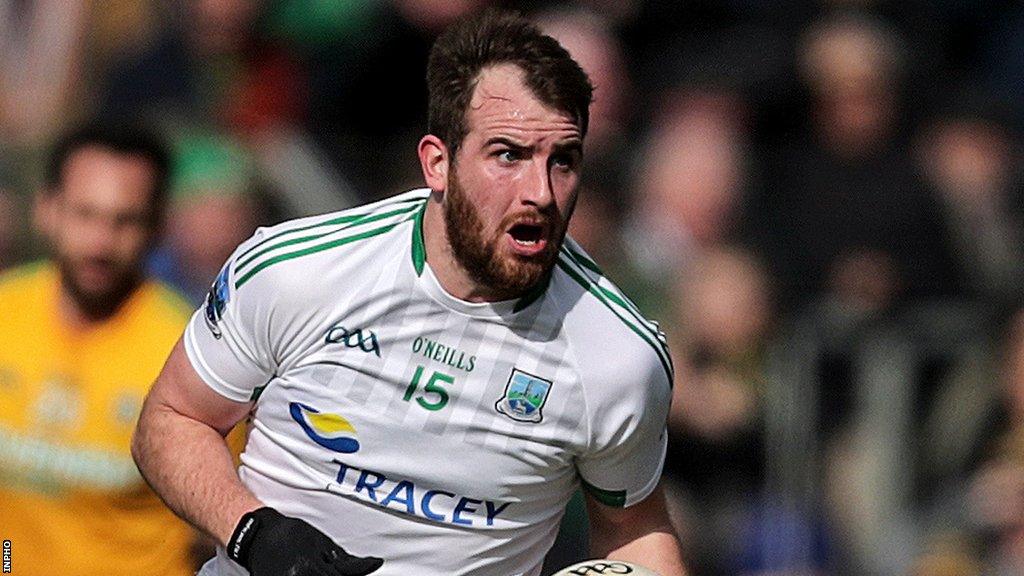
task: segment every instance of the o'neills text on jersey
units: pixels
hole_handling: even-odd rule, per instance
[[[475,368],[476,357],[454,347],[445,345],[423,337],[417,337],[412,344],[412,348],[413,352],[429,359],[440,362],[457,369],[470,372]]]

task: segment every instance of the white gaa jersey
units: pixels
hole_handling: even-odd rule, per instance
[[[644,499],[658,483],[665,455],[671,365],[662,334],[601,273],[575,243],[567,239],[549,283],[519,300],[471,304],[447,294],[429,268],[421,227],[429,190],[415,190],[374,204],[261,229],[237,249],[214,284],[205,307],[194,314],[185,334],[186,351],[195,370],[214,391],[237,402],[255,400],[253,421],[239,472],[243,482],[261,500],[284,514],[306,520],[355,555],[374,555],[386,559],[379,576],[537,575],[556,534],[565,505],[579,484],[608,506],[630,506]],[[219,550],[203,574],[240,575],[247,573]]]

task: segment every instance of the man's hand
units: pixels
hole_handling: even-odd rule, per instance
[[[227,545],[227,555],[248,570],[252,576],[362,576],[376,571],[383,563],[382,559],[374,557],[356,557],[349,554],[324,534],[303,520],[285,516],[270,507],[264,507],[245,514],[239,522]]]

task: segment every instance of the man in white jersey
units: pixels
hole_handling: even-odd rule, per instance
[[[587,494],[594,554],[643,564],[667,576],[684,574],[677,540],[670,527],[658,483],[664,458],[672,366],[661,333],[616,289],[565,232],[576,198],[591,87],[588,78],[559,44],[516,15],[490,11],[447,30],[436,42],[429,61],[430,124],[417,150],[428,187],[363,207],[263,228],[236,250],[216,280],[204,308],[196,313],[145,403],[132,448],[141,471],[172,509],[220,542],[219,554],[203,568],[203,575],[286,575],[325,574],[537,576],[567,502],[580,484]],[[221,436],[251,412],[251,433],[237,474]]]

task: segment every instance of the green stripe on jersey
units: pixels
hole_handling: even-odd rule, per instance
[[[579,264],[597,274],[603,277],[606,276],[596,263],[580,251],[574,249],[568,242],[564,242],[562,246],[573,258]]]
[[[646,331],[636,326],[608,300],[604,296],[596,287],[595,283],[576,270],[574,270],[566,260],[558,259],[558,266],[585,289],[591,293],[632,331],[653,348],[667,375],[669,386],[673,387],[673,370],[670,355],[657,339],[653,339]]]
[[[624,309],[633,317],[635,321],[648,330],[658,341],[667,346],[667,340],[656,323],[644,317],[637,306],[624,295],[619,292],[614,291],[602,286],[598,280],[591,279],[596,289],[601,292],[604,296]],[[570,260],[581,268],[590,270],[604,277],[595,263],[582,254],[563,244],[563,251]],[[581,274],[586,276],[585,272],[581,270]]]
[[[353,235],[341,238],[295,251],[281,254],[263,261],[249,270],[236,281],[234,288],[238,289],[259,272],[268,267],[280,262],[320,252],[385,233],[408,220],[407,218],[397,222],[393,223]]]
[[[608,278],[594,261],[586,255],[565,243],[563,247],[569,254],[576,263],[602,277]],[[644,318],[638,307],[622,293],[616,293],[603,287],[600,287],[603,292],[610,297],[614,295],[617,302],[631,309],[639,319],[646,323],[648,326],[652,326],[655,332],[659,332],[656,322]]]
[[[621,508],[625,506],[626,500],[626,490],[608,490],[597,487],[591,484],[581,477],[581,484],[584,490],[592,496],[599,502],[607,506]]]
[[[373,214],[380,209],[386,207],[393,205],[398,205],[425,200],[426,197],[415,196],[398,200],[394,199],[388,199],[372,205],[361,207],[370,209],[354,214],[346,213],[334,218],[313,224],[305,226],[283,230],[262,240],[248,249],[237,257],[239,260],[247,256],[267,243],[282,236],[326,226],[330,226],[351,223]],[[359,210],[359,208],[353,208],[349,210]]]
[[[417,276],[422,275],[426,260],[425,242],[423,231],[423,221],[428,202],[424,202],[419,211],[415,214],[411,245],[412,255],[411,253],[413,263]]]
[[[277,249],[314,240],[349,229],[356,226],[377,221],[416,210],[418,206],[414,205],[403,208],[377,214],[367,214],[353,220],[348,221],[347,225],[321,233],[303,236],[282,241],[278,243],[264,248],[252,254],[247,258],[239,262],[236,267],[237,274],[246,266],[265,254]],[[264,246],[268,242],[264,241],[259,246]],[[251,252],[251,248],[247,253]]]

